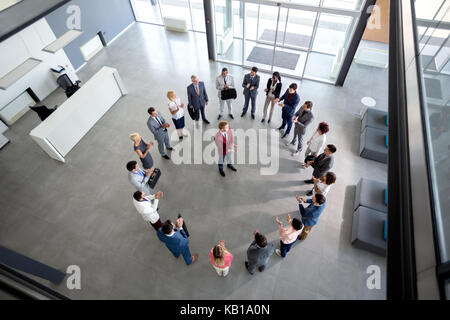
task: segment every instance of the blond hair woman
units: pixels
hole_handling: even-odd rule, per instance
[[[210,262],[220,277],[221,276],[225,277],[229,273],[229,269],[234,258],[232,254],[226,249],[224,239],[218,243],[220,244],[213,247],[210,252],[209,256]]]
[[[183,137],[188,135],[184,133],[185,122],[184,111],[184,105],[181,100],[181,99],[176,96],[175,92],[171,90],[167,92],[167,97],[169,100],[168,104],[170,113],[172,114],[172,118],[174,125],[177,130],[180,141],[181,139],[182,141]]]
[[[155,144],[152,142],[148,143],[148,144],[144,142],[144,141],[138,133],[132,133],[131,135],[130,133],[130,138],[134,143],[134,150],[137,154],[141,160],[143,168],[147,170],[151,169],[152,168],[154,163],[152,157],[150,153],[150,148]]]

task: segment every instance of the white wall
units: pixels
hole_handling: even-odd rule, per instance
[[[64,50],[59,50],[57,53],[53,54],[42,51],[43,48],[56,39],[55,35],[44,17],[30,26],[11,37],[0,43],[0,77],[2,77],[27,59],[31,57],[44,61],[6,90],[0,89],[0,110],[25,91],[29,87],[33,90],[40,100],[44,99],[57,88],[56,80],[49,68],[59,65],[74,70]],[[72,81],[77,80],[72,77]]]

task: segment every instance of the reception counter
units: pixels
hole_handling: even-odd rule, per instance
[[[62,162],[66,162],[64,158],[71,150],[95,124],[122,96],[126,94],[126,90],[116,69],[108,67],[103,67],[73,95],[60,106],[49,117],[30,132],[31,136],[46,153],[52,158]]]

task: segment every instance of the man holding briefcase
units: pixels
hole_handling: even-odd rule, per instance
[[[219,115],[217,119],[220,120],[222,116],[224,109],[225,102],[227,103],[228,109],[229,114],[230,118],[234,119],[232,112],[232,99],[236,99],[237,95],[235,88],[234,79],[228,72],[227,68],[223,68],[221,74],[216,79],[216,88],[218,91],[219,102],[220,108]]]

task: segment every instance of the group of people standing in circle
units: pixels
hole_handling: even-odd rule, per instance
[[[283,94],[280,72],[274,72],[268,80],[265,90],[266,95],[261,123],[271,123],[274,110],[278,104],[282,109],[280,131],[283,139],[287,138],[294,126],[293,139],[284,143],[288,147],[293,146],[292,156],[300,155],[306,144],[305,160],[299,164],[303,168],[313,167],[312,177],[304,181],[305,184],[313,184],[312,188],[304,195],[312,198],[296,196],[299,209],[299,217],[286,216],[287,226],[277,217],[280,244],[277,250],[258,229],[253,231],[253,239],[247,251],[246,269],[252,274],[257,270],[263,272],[273,252],[284,258],[297,240],[305,240],[318,221],[326,206],[326,196],[336,181],[336,175],[330,171],[334,162],[333,156],[337,149],[333,144],[326,145],[327,134],[330,130],[328,123],[320,122],[317,128],[305,144],[306,129],[314,119],[312,101],[307,101],[296,111],[301,99],[297,91],[297,84],[291,83]],[[189,247],[188,232],[183,218],[179,214],[174,223],[170,220],[161,221],[158,211],[159,200],[165,195],[160,190],[152,195],[149,183],[154,172],[154,162],[150,152],[154,142],[146,143],[138,133],[132,133],[129,138],[133,141],[133,147],[141,162],[143,170],[136,161],[128,161],[127,166],[129,182],[138,190],[133,194],[133,202],[136,209],[142,216],[156,231],[158,237],[176,257],[182,255],[187,265],[198,260],[198,254],[191,254]],[[219,99],[218,130],[214,138],[219,152],[218,170],[221,176],[225,177],[224,161],[232,172],[237,171],[232,162],[232,153],[236,151],[236,145],[229,122],[222,120],[226,103],[229,118],[234,119],[231,101],[237,97],[234,79],[227,68],[223,68],[220,75],[216,79],[216,87]],[[187,106],[190,116],[198,123],[201,118],[204,123],[210,124],[206,117],[205,109],[208,104],[208,97],[204,83],[194,74],[187,89],[188,102]],[[147,125],[158,144],[158,151],[164,159],[171,159],[167,152],[173,150],[168,133],[170,125],[156,108],[152,107],[147,109],[149,116]],[[253,67],[249,73],[245,75],[242,83],[244,102],[241,117],[245,116],[251,103],[251,119],[255,119],[257,98],[260,80],[257,67]],[[185,129],[185,105],[173,90],[167,92],[168,109],[172,117],[172,121],[180,140],[187,136]],[[209,254],[209,261],[220,276],[226,276],[233,260],[233,256],[226,247],[224,239],[212,248]]]

